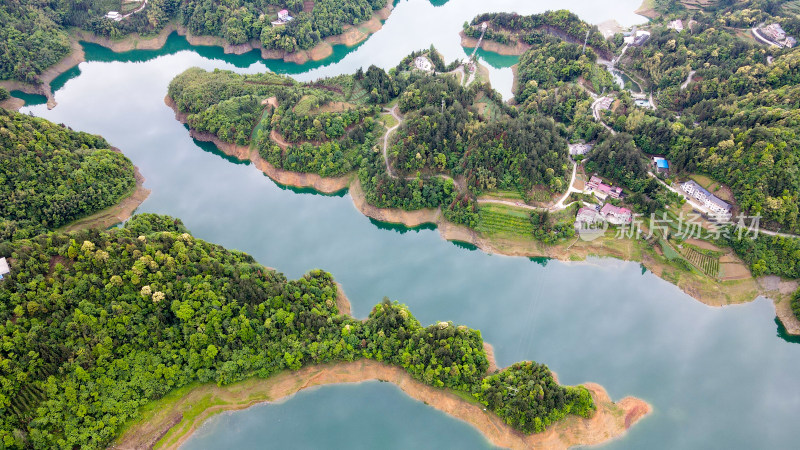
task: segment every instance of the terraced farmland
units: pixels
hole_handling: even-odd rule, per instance
[[[528,211],[500,205],[488,205],[481,206],[478,212],[478,222],[477,231],[485,234],[500,235],[511,237],[516,237],[531,238],[533,231],[533,227],[530,221],[530,214]]]
[[[684,246],[681,250],[681,252],[685,258],[704,273],[710,277],[717,278],[719,274],[719,257],[715,257],[708,255],[702,253],[689,246]]]

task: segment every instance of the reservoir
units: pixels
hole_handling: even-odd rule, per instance
[[[330,196],[278,185],[252,166],[224,156],[211,144],[194,141],[163,101],[169,80],[189,67],[220,68],[246,73],[273,70],[304,80],[345,73],[373,64],[389,69],[409,52],[435,44],[448,61],[466,56],[458,35],[463,23],[480,12],[515,11],[525,15],[546,10],[550,1],[400,0],[382,29],[355,48],[336,47],[330,59],[303,66],[259,59],[257,51],[240,56],[224,55],[220,48],[191,46],[174,34],[163,49],[116,54],[96,45],[85,45],[87,61],[54,81],[56,109],[34,104],[21,110],[80,130],[101,134],[139,167],[152,194],[138,210],[180,217],[196,237],[252,254],[259,262],[295,278],[316,267],[330,271],[344,287],[356,317],[364,317],[384,296],[405,303],[424,325],[445,319],[481,330],[484,339],[493,345],[500,367],[522,360],[544,361],[566,385],[592,381],[605,386],[614,401],[631,394],[650,403],[655,411],[606,448],[789,448],[797,446],[796,422],[800,412],[800,345],[785,338],[768,299],[722,308],[707,307],[635,263],[597,257],[581,263],[494,256],[442,239],[432,226],[412,229],[375,222],[357,211],[346,191]],[[261,405],[212,418],[186,444],[186,448],[368,448],[485,448],[489,445],[475,429],[407,397],[392,384],[373,382],[354,385],[330,386],[303,392],[281,403]],[[612,18],[627,26],[645,20],[632,13],[639,1],[600,2],[585,0],[569,0],[558,3],[593,24]],[[510,97],[514,58],[478,52],[490,70],[492,82],[505,97]]]

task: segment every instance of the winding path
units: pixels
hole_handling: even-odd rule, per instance
[[[402,124],[403,118],[399,116],[397,112],[398,106],[396,105],[390,109],[386,108],[384,109],[393,116],[398,122],[397,124],[392,127],[388,129],[384,135],[383,142],[383,156],[385,161],[387,173],[391,178],[398,178],[393,172],[388,156],[388,143],[390,135]]]
[[[690,71],[687,78],[685,82],[681,84],[680,88],[681,90],[685,90],[691,82],[696,72],[695,70],[690,70]]]
[[[778,44],[767,38],[762,35],[758,29],[758,27],[753,27],[751,31],[756,40],[763,43],[773,47],[781,48],[782,47]]]
[[[576,178],[577,164],[572,160],[572,173],[567,192],[563,195],[555,205],[549,208],[539,207],[533,206],[517,201],[487,198],[477,199],[475,203],[489,203],[504,204],[510,206],[531,210],[544,210],[557,211],[565,209],[571,204],[564,205],[564,202],[572,192],[582,192],[572,186]],[[383,137],[382,151],[387,173],[392,178],[400,178],[394,172],[389,160],[388,153],[388,147],[390,136],[402,123],[404,119],[398,114],[398,106],[396,105],[390,109],[384,108],[385,113],[391,114],[398,122],[397,124],[387,130]],[[448,175],[442,174],[437,174],[436,176],[452,180],[459,191],[463,192],[464,188],[458,181]],[[408,177],[405,179],[413,179],[416,177]]]
[[[564,203],[569,197],[572,192],[581,193],[582,191],[573,187],[576,177],[577,167],[577,163],[571,161],[573,166],[572,169],[572,173],[568,189],[564,195],[552,206],[548,208],[529,205],[519,201],[490,198],[480,198],[476,200],[476,203],[487,203],[500,204],[529,210],[546,211],[554,212],[564,210],[575,202],[570,203],[565,205]]]
[[[125,19],[132,15],[142,11],[147,5],[148,1],[149,0],[144,0],[142,4],[135,10],[129,13],[122,16],[123,17],[120,18]]]
[[[573,192],[580,193],[581,191],[573,187],[575,181],[577,169],[577,163],[571,161],[573,166],[571,178],[566,192],[553,207],[549,208],[552,210],[562,210],[568,207],[570,205],[564,205],[564,203]]]
[[[617,132],[610,127],[601,119],[599,109],[598,111],[598,106],[600,102],[608,97],[600,97],[595,100],[591,106],[593,116],[595,120],[606,128],[613,136]]]
[[[694,208],[707,213],[707,209],[703,206],[697,203],[691,198],[681,191],[678,190],[667,184],[650,171],[648,175],[654,178],[667,189],[681,196]],[[800,238],[800,235],[778,232],[759,228],[758,232],[768,235],[789,238]]]

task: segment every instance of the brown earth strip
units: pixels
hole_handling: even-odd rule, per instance
[[[531,46],[522,42],[517,40],[514,45],[502,44],[485,38],[481,43],[481,48],[486,51],[497,53],[501,55],[512,55],[517,56],[521,55],[531,48]],[[462,31],[458,34],[461,38],[461,47],[474,48],[477,44],[477,39],[468,36]]]
[[[89,228],[94,228],[105,229],[129,219],[133,213],[150,194],[150,190],[143,187],[145,179],[139,171],[138,167],[134,166],[136,185],[132,194],[125,198],[119,203],[96,213],[78,220],[60,229],[66,232]]]
[[[307,388],[331,384],[354,383],[375,380],[392,382],[410,396],[475,427],[494,445],[509,448],[535,448],[563,449],[578,445],[596,445],[621,436],[636,422],[651,411],[650,405],[639,399],[627,397],[616,403],[612,402],[604,389],[595,383],[586,383],[597,406],[597,412],[589,419],[570,416],[554,424],[543,433],[527,435],[513,429],[479,403],[449,390],[431,387],[414,379],[402,368],[371,360],[354,361],[310,366],[294,372],[285,371],[266,379],[253,378],[231,385],[221,387],[211,383],[199,385],[173,401],[168,401],[146,412],[141,420],[130,425],[111,447],[117,449],[178,448],[210,417],[223,411],[240,410],[259,403],[279,401]],[[350,311],[349,301],[339,286],[337,302],[341,311]],[[497,368],[492,347],[484,342],[491,373]],[[197,404],[212,405],[199,412],[192,410]]]
[[[0,108],[3,108],[7,110],[13,111],[17,111],[25,105],[25,102],[21,99],[14,97],[9,97],[9,98],[0,102]]]
[[[446,221],[440,209],[427,209],[408,211],[396,208],[379,208],[369,204],[366,199],[357,177],[353,175],[328,179],[314,174],[301,174],[278,169],[263,160],[256,150],[219,141],[215,136],[192,131],[191,135],[197,139],[214,142],[222,152],[243,160],[249,159],[268,176],[281,184],[299,187],[311,187],[325,193],[335,192],[348,188],[355,207],[363,214],[381,222],[400,224],[413,228],[425,224],[434,224],[445,240],[462,242],[474,245],[487,253],[526,257],[547,257],[565,261],[585,260],[591,256],[611,257],[621,260],[639,262],[657,276],[679,287],[684,293],[709,306],[722,306],[752,301],[760,295],[770,297],[778,308],[780,299],[760,286],[739,258],[729,253],[719,259],[724,278],[718,282],[707,277],[673,267],[651,247],[629,239],[616,239],[608,237],[591,241],[576,240],[572,242],[549,246],[533,240],[513,240],[484,236],[469,228]],[[800,334],[800,326],[794,327],[791,321],[793,316],[777,313],[790,334]],[[173,102],[167,97],[164,101],[176,111],[176,118],[186,124],[186,115],[178,113]]]
[[[215,46],[223,48],[224,53],[240,55],[255,50],[260,50],[262,59],[282,59],[287,62],[303,64],[310,60],[317,61],[327,58],[333,53],[332,43],[337,44],[341,41],[343,45],[351,46],[361,42],[382,27],[381,22],[389,17],[393,8],[393,0],[387,0],[386,6],[380,10],[374,11],[371,19],[352,28],[354,32],[345,27],[345,32],[357,33],[357,39],[337,36],[331,36],[311,49],[290,53],[284,51],[264,48],[259,40],[254,40],[241,44],[230,44],[221,37],[211,36],[198,36],[191,34],[185,26],[170,22],[158,34],[151,36],[142,36],[135,32],[122,39],[115,40],[78,29],[72,31],[70,42],[71,52],[63,59],[47,69],[37,77],[37,83],[30,83],[14,80],[0,80],[0,86],[10,91],[17,90],[32,94],[44,95],[48,100],[47,104],[50,109],[56,106],[50,85],[55,78],[85,60],[85,54],[79,41],[90,42],[107,48],[115,52],[125,52],[133,50],[158,50],[164,46],[169,35],[174,32],[186,38],[191,46]],[[305,2],[304,7],[309,5],[313,7],[313,2]]]

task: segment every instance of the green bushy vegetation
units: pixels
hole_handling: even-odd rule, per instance
[[[476,16],[469,24],[465,24],[464,30],[467,35],[475,38],[479,37],[481,32],[480,25],[486,21],[489,26],[485,38],[505,44],[509,44],[516,40],[532,45],[539,44],[545,34],[553,34],[569,42],[583,44],[587,34],[589,31],[588,45],[604,56],[608,56],[612,50],[610,44],[596,27],[585,22],[572,12],[564,9],[526,16],[513,13],[487,13]]]
[[[597,57],[592,50],[588,49],[584,52],[581,45],[565,42],[553,37],[549,37],[546,41],[525,52],[520,58],[517,74],[517,81],[518,89],[515,95],[516,102],[521,103],[541,88],[548,89],[553,88],[564,82],[576,81],[581,78],[589,82],[597,93],[607,90],[612,90],[616,88],[612,76],[607,70],[596,63]]]
[[[571,414],[589,418],[596,409],[588,389],[581,387],[569,388],[558,390],[552,388],[558,386],[547,366],[531,362],[523,362],[514,364],[500,373],[484,378],[479,392],[474,395],[481,402],[502,417],[507,424],[525,432],[541,432],[549,425]]]
[[[644,46],[630,49],[623,62],[625,68],[639,75],[658,91],[659,111],[654,113],[631,108],[618,108],[619,116],[612,121],[616,129],[631,133],[638,146],[647,153],[668,155],[673,172],[703,172],[730,187],[739,206],[750,215],[760,214],[768,226],[798,232],[800,228],[798,204],[800,200],[800,179],[795,174],[800,168],[795,148],[799,145],[797,132],[800,71],[800,54],[795,50],[781,50],[759,45],[755,41],[742,39],[732,27],[751,27],[763,21],[777,21],[788,27],[797,20],[776,16],[780,11],[773,2],[749,1],[723,7],[713,13],[681,12],[676,17],[696,20],[691,32],[677,32],[662,25],[653,27],[651,38]],[[696,71],[692,82],[684,89],[680,88],[691,70]],[[768,56],[775,59],[768,65]]]
[[[568,413],[584,416],[594,407],[581,388],[560,387],[545,366],[535,365],[536,371],[508,369],[486,378],[488,365],[480,332],[444,321],[424,328],[404,306],[384,299],[363,322],[338,313],[336,298],[339,294],[331,275],[317,269],[294,281],[255,262],[251,256],[193,238],[177,219],[150,215],[134,217],[124,228],[107,231],[89,230],[71,234],[51,233],[0,245],[0,256],[10,257],[12,271],[0,283],[0,439],[4,448],[100,448],[112,441],[126,422],[137,418],[141,407],[175,389],[196,382],[232,383],[252,376],[267,377],[281,370],[295,370],[310,364],[368,358],[401,366],[422,383],[475,395],[511,425],[525,432],[535,432]],[[539,395],[542,401],[503,395],[511,390]]]
[[[442,207],[447,218],[457,223],[474,226],[477,218],[474,201],[467,192],[459,193],[452,179],[462,177],[472,193],[498,188],[525,192],[538,185],[555,192],[566,188],[568,166],[566,140],[552,119],[517,114],[515,110],[501,101],[498,94],[486,85],[475,84],[466,90],[447,75],[432,76],[415,71],[389,74],[373,66],[352,76],[342,76],[310,83],[297,83],[277,75],[239,75],[224,71],[205,72],[199,69],[189,69],[171,82],[168,93],[193,129],[212,133],[221,140],[242,145],[254,145],[264,159],[279,168],[328,176],[357,172],[369,204],[410,210]],[[393,177],[386,173],[384,158],[379,148],[384,130],[376,119],[382,103],[396,98],[400,111],[405,114],[404,122],[391,138],[388,157],[400,176]],[[485,121],[477,114],[475,99],[479,97],[499,104],[497,116]],[[440,111],[443,97],[445,112]]]
[[[45,2],[34,0],[13,0],[0,3],[0,40],[5,46],[0,55],[0,79],[15,79],[34,83],[36,76],[68,54],[70,49],[67,28],[75,27],[103,36],[118,39],[134,33],[147,35],[159,32],[171,21],[184,25],[193,35],[219,37],[231,44],[257,42],[267,49],[291,52],[310,49],[329,36],[341,34],[347,25],[357,25],[370,19],[375,11],[386,6],[386,0],[315,0],[310,11],[304,11],[304,2],[297,0],[149,0],[145,9],[118,22],[104,17],[109,10],[120,10],[120,2],[104,0],[64,0],[56,2]],[[273,26],[270,22],[277,19],[276,11],[287,8],[295,20],[281,26]]]
[[[790,302],[791,306],[794,316],[800,320],[800,288],[799,290],[794,292],[792,295]]]
[[[2,49],[0,53],[0,79],[13,79],[33,83],[38,75],[47,68],[55,64],[70,52],[69,37],[60,25],[54,21],[52,14],[48,14],[47,9],[38,9],[38,3],[31,0],[20,0],[18,1],[3,1],[0,5],[0,44]]]
[[[81,132],[76,132],[43,119],[0,109],[0,144],[2,159],[0,166],[0,242],[15,239],[25,238],[54,229],[118,203],[124,197],[132,192],[136,184],[133,163],[119,152],[111,150],[109,145],[102,137]]]
[[[567,145],[553,121],[545,118],[515,115],[504,115],[489,121],[481,120],[474,106],[478,93],[484,93],[492,98],[489,86],[475,84],[466,89],[451,77],[423,77],[408,86],[400,96],[399,107],[406,115],[405,121],[393,137],[390,155],[397,170],[404,174],[422,173],[442,173],[452,176],[464,176],[470,188],[477,192],[489,189],[513,189],[525,192],[539,184],[556,191],[562,190],[566,185],[567,165]]]
[[[755,239],[744,235],[740,236],[735,230],[731,230],[723,236],[722,242],[732,247],[743,261],[748,264],[754,277],[765,275],[776,275],[787,278],[795,279],[800,278],[800,239],[760,234]]]
[[[475,230],[488,235],[507,236],[524,239],[530,237],[534,231],[529,212],[522,210],[496,204],[487,204],[478,208],[478,224]]]

